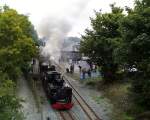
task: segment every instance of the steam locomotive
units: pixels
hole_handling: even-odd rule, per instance
[[[64,80],[61,74],[62,73],[57,72],[54,65],[49,66],[49,63],[47,63],[43,62],[45,63],[40,64],[40,71],[43,87],[48,99],[48,100],[50,103],[52,107],[53,108],[58,110],[65,109],[71,109],[73,105],[72,100],[72,88],[68,86],[66,82]]]

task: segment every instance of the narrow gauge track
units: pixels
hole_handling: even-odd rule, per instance
[[[75,88],[68,79],[69,79],[71,78],[65,75],[64,76],[64,77],[67,83],[69,84],[73,91],[73,96],[77,102],[80,106],[87,116],[89,120],[103,120],[99,118],[99,117],[88,104],[84,99]],[[60,71],[64,72],[61,67],[57,64],[56,63],[54,64],[58,66],[57,67],[61,68],[60,69]]]
[[[75,120],[75,119],[69,111],[59,111],[59,113],[62,119],[65,120]]]
[[[77,102],[80,106],[87,116],[89,120],[101,120],[93,110],[87,103],[83,98],[73,86],[70,82],[66,77],[66,76],[64,77],[67,79],[65,79],[67,82],[71,87],[73,91],[73,96]]]

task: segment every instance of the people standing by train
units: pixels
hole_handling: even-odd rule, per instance
[[[86,77],[86,72],[88,75],[88,77],[91,77],[91,71],[90,66],[85,60],[81,60],[79,63],[79,65],[81,69],[80,77],[81,79],[85,79]]]
[[[79,64],[78,68],[79,66],[79,73],[81,73],[81,66]]]
[[[70,73],[73,74],[74,72],[74,65],[75,64],[71,63],[70,68]]]
[[[67,69],[66,67],[66,72],[69,73],[70,72],[68,67]]]

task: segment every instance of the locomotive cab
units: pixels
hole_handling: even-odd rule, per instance
[[[60,73],[56,71],[50,71],[48,72],[47,73],[47,79],[48,83],[50,83],[54,85],[55,86],[63,86],[64,82],[63,78],[62,78]]]
[[[41,73],[44,72],[48,71],[49,65],[49,63],[45,62],[44,62],[40,64],[40,71]]]

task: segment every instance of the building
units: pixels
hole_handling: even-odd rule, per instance
[[[81,54],[79,52],[79,43],[75,43],[77,44],[73,44],[67,47],[62,49],[61,51],[61,55],[60,60],[62,61],[69,62],[70,60],[74,62],[79,61],[81,58]]]

